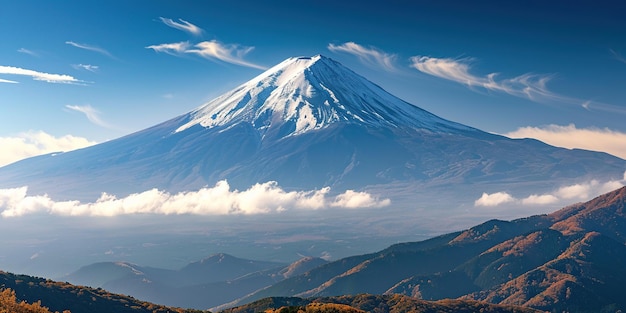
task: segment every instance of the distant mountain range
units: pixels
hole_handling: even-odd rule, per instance
[[[511,221],[491,220],[466,230],[435,237],[424,241],[397,244],[375,253],[353,256],[328,263],[320,259],[306,258],[288,266],[238,259],[221,253],[208,258],[203,262],[195,262],[179,271],[162,272],[122,263],[98,264],[86,267],[67,277],[69,281],[90,285],[99,285],[115,291],[131,294],[140,298],[170,305],[199,308],[210,303],[222,303],[215,310],[246,304],[269,297],[298,297],[297,302],[283,302],[279,299],[259,301],[251,307],[259,308],[270,303],[276,308],[283,306],[304,306],[321,297],[333,297],[362,294],[387,295],[377,299],[386,303],[396,295],[427,300],[457,299],[464,301],[482,301],[515,307],[524,307],[553,312],[615,312],[626,309],[626,303],[621,286],[626,277],[626,186],[584,203],[574,204],[550,214],[533,216]],[[196,280],[184,287],[180,279],[185,271],[191,271],[187,278],[197,275]],[[173,301],[170,296],[181,292],[190,296]],[[353,305],[354,297],[345,297],[343,302],[332,302]],[[249,312],[249,305],[240,310],[231,312]],[[163,280],[169,281],[169,288],[163,288]],[[204,279],[205,284],[193,285]],[[201,303],[199,298],[208,299]]]
[[[0,188],[29,187],[29,194],[46,194],[57,200],[96,200],[103,191],[119,197],[155,188],[172,192],[194,190],[226,179],[233,188],[244,189],[258,183],[276,181],[287,190],[301,190],[329,186],[339,190],[364,188],[401,192],[404,196],[415,197],[416,190],[429,195],[428,189],[450,190],[480,184],[496,185],[505,190],[522,190],[537,193],[574,180],[593,179],[623,179],[626,161],[603,153],[556,148],[531,139],[514,140],[443,119],[401,100],[331,59],[319,56],[290,58],[262,74],[191,112],[130,135],[76,151],[46,155],[23,160],[0,168]],[[481,194],[473,192],[471,202]],[[465,196],[459,192],[455,198]]]
[[[96,288],[100,287],[112,292],[131,295],[140,299],[170,306],[204,309],[220,305],[261,289],[288,278],[299,275],[328,262],[319,258],[305,257],[289,265],[280,263],[256,261],[238,258],[225,254],[216,254],[196,262],[193,262],[179,270],[171,270],[140,266],[124,262],[105,262],[88,265],[69,275],[59,278],[77,285],[86,285]]]
[[[105,290],[73,285],[24,275],[17,275],[0,271],[0,311],[10,313],[45,313],[52,312],[95,313],[191,313],[209,312],[196,310],[168,307],[138,300],[131,297],[111,293]],[[513,306],[497,305],[470,300],[451,300],[431,302],[400,295],[388,296],[361,295],[353,297],[349,296],[305,299],[297,298],[270,298],[259,301],[237,308],[229,309],[224,313],[253,312],[283,312],[338,313],[359,313],[364,312],[381,313],[392,312],[415,313],[464,312],[509,313],[533,313],[538,311],[527,308]],[[6,291],[14,293],[14,298],[5,297]],[[39,309],[34,309],[29,305],[36,303],[34,307]]]

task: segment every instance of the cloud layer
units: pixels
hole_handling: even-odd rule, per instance
[[[0,214],[6,218],[38,213],[45,213],[66,216],[113,216],[135,214],[161,214],[165,215],[180,214],[213,215],[246,214],[262,214],[275,213],[291,210],[313,210],[333,208],[344,208],[348,209],[384,207],[390,204],[390,199],[380,199],[367,193],[349,190],[334,197],[329,197],[330,188],[326,187],[318,190],[306,191],[285,191],[275,182],[269,182],[255,185],[244,191],[232,190],[226,180],[218,182],[214,187],[206,187],[199,190],[172,194],[157,189],[153,189],[119,199],[104,192],[96,202],[88,203],[82,203],[78,201],[54,201],[46,195],[31,196],[27,195],[27,187],[0,189]]]
[[[180,56],[184,54],[194,54],[206,59],[213,60],[217,60],[237,65],[260,69],[265,69],[267,68],[244,60],[244,56],[254,49],[254,47],[247,47],[236,44],[225,44],[212,39],[211,41],[205,41],[192,45],[188,42],[168,43],[148,46],[144,48],[155,50],[155,52],[161,52],[176,56]]]
[[[345,52],[356,56],[364,63],[370,65],[375,65],[379,66],[388,71],[395,71],[396,69],[394,63],[396,59],[396,55],[392,54],[385,53],[385,52],[373,47],[365,47],[356,43],[352,42],[347,42],[340,45],[329,44],[327,48],[333,52]]]
[[[606,152],[626,160],[626,133],[611,130],[607,128],[600,129],[596,128],[578,128],[573,124],[565,126],[555,125],[550,125],[543,127],[522,127],[512,132],[507,133],[502,135],[513,138],[534,138],[555,146],[567,148],[571,149],[575,148],[589,150]]]
[[[586,182],[565,186],[544,194],[535,194],[529,195],[524,198],[517,198],[510,194],[503,191],[489,194],[484,192],[481,197],[474,202],[474,206],[479,207],[495,207],[507,204],[537,205],[547,205],[554,204],[566,201],[570,202],[577,201],[585,201],[591,198],[611,191],[617,189],[626,185],[626,171],[622,180],[614,180],[603,183],[597,180],[593,180]]]
[[[53,74],[26,69],[16,67],[8,66],[0,66],[0,74],[27,76],[28,76],[37,81],[42,81],[50,83],[79,84],[83,82],[69,75],[61,74]],[[1,79],[0,78],[0,82],[11,83],[18,83],[10,80]]]
[[[9,137],[0,137],[0,163],[0,167],[25,158],[43,154],[56,152],[69,151],[97,144],[82,137],[76,137],[71,135],[67,135],[60,137],[56,137],[41,131],[28,131],[30,132],[21,133],[15,136]]]

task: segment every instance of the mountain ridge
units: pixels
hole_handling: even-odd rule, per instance
[[[626,262],[626,242],[621,235],[626,229],[626,186],[585,202],[569,206],[552,213],[509,221],[492,220],[463,231],[440,236],[421,242],[398,244],[376,253],[338,260],[312,270],[303,275],[287,279],[230,304],[234,305],[272,296],[297,296],[316,297],[366,293],[381,294],[402,294],[427,300],[438,300],[448,298],[469,299],[509,305],[516,305],[551,311],[586,312],[612,312],[626,308],[626,303],[619,291],[626,274],[622,265]]]
[[[77,285],[89,286],[93,288],[103,288],[109,291],[121,294],[127,294],[140,299],[175,307],[190,307],[202,309],[218,305],[232,300],[290,277],[298,275],[327,262],[321,259],[312,257],[304,257],[290,264],[252,260],[239,258],[223,253],[216,253],[198,261],[192,262],[177,270],[148,267],[125,262],[101,262],[84,266],[74,272],[59,279]]]

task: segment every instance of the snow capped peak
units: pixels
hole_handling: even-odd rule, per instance
[[[197,124],[207,128],[222,127],[227,128],[239,123],[249,123],[263,135],[271,130],[277,131],[281,137],[297,135],[313,130],[320,129],[337,122],[365,124],[376,127],[407,127],[425,129],[433,131],[472,130],[472,128],[444,120],[399,99],[335,61],[320,54],[310,57],[293,57],[287,59],[244,84],[192,111],[187,122],[176,129],[178,133]]]

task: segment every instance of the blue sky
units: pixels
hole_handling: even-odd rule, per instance
[[[323,54],[340,62],[399,97],[439,116],[491,132],[520,137],[535,137],[556,145],[606,151],[626,159],[626,24],[619,1],[526,1],[515,3],[496,1],[288,1],[40,1],[24,0],[3,3],[0,13],[1,44],[0,54],[0,166],[31,155],[75,148],[116,138],[153,125],[189,111],[261,73],[265,69],[293,56]]]

